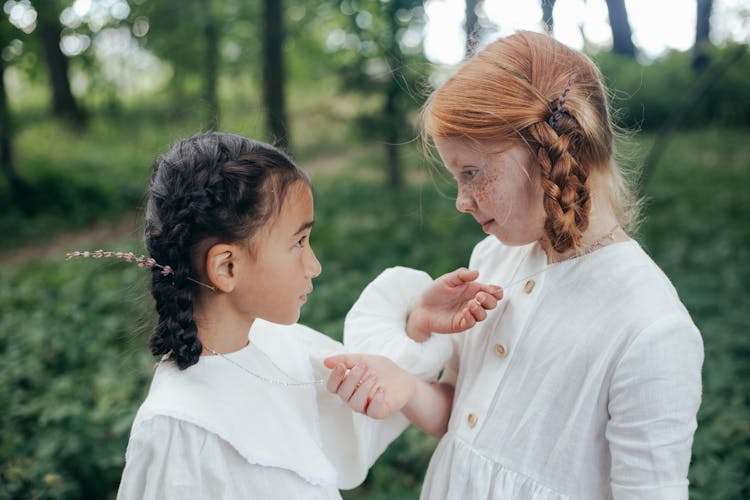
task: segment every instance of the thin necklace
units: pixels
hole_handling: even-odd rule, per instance
[[[569,256],[562,259],[554,263],[566,262],[564,261],[572,260],[587,255],[604,246],[606,246],[608,240],[615,241],[615,233],[620,226],[619,222],[601,237],[589,245],[579,252],[575,252]]]
[[[307,382],[301,381],[288,382],[281,380],[271,379],[257,373],[240,364],[223,354],[216,351],[203,343],[204,348],[211,353],[224,359],[235,366],[261,381],[284,387],[293,387],[323,385],[326,381],[323,379],[319,379]],[[256,349],[267,358],[276,369],[290,379],[294,380],[294,378],[290,376],[280,368],[276,364],[273,360],[260,349]]]

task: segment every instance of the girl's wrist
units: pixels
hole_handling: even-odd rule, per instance
[[[420,321],[419,318],[420,314],[416,309],[412,309],[407,315],[406,328],[406,333],[409,338],[416,342],[421,343],[426,341],[430,338],[432,334],[430,330],[419,325]]]

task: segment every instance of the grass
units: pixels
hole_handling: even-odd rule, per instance
[[[131,420],[147,388],[152,362],[145,346],[151,308],[142,272],[116,263],[64,262],[61,257],[0,266],[0,386],[0,408],[0,498],[105,498],[115,493]],[[702,333],[705,345],[704,392],[690,473],[692,499],[741,499],[750,496],[750,342],[747,332],[750,305],[750,201],[745,188],[750,182],[750,131],[710,129],[677,134],[644,189],[649,199],[638,239],[671,279]],[[416,267],[437,275],[466,263],[472,247],[484,235],[468,217],[455,212],[449,184],[429,182],[417,150],[408,149],[410,183],[399,193],[385,189],[381,152],[377,147],[353,145],[338,126],[299,137],[301,165],[308,165],[316,187],[316,227],[312,242],[324,267],[301,321],[340,339],[344,315],[364,285],[383,269],[396,264]],[[29,124],[18,140],[26,178],[46,186],[38,192],[59,192],[67,205],[51,200],[53,210],[0,215],[0,228],[5,232],[25,226],[24,241],[40,243],[53,234],[87,226],[96,219],[113,220],[138,207],[151,158],[182,132],[191,133],[191,124],[163,131],[164,125],[113,123],[95,118],[90,132],[81,138],[50,123]],[[348,499],[415,498],[435,441],[410,429],[385,452],[361,487],[343,494]],[[138,238],[122,238],[111,241],[91,241],[93,246],[140,249]],[[327,145],[306,148],[317,134],[329,134]],[[649,146],[651,137],[636,137],[636,145]],[[49,147],[37,147],[40,136],[48,141]],[[18,243],[2,240],[6,249]]]

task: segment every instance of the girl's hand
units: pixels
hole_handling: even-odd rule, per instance
[[[487,285],[476,282],[478,271],[461,268],[438,278],[424,291],[407,319],[407,335],[417,342],[426,341],[432,333],[459,333],[472,327],[478,322],[486,319],[488,310],[494,309],[503,295],[502,287],[492,285]]]
[[[376,419],[384,419],[401,410],[414,395],[416,388],[416,378],[399,367],[387,357],[375,355],[353,354],[333,355],[323,361],[325,365],[332,370],[325,388],[337,395],[355,411]]]

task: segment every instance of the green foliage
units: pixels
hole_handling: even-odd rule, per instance
[[[137,268],[96,269],[57,262],[33,263],[1,271],[0,300],[0,384],[4,389],[0,394],[0,435],[0,498],[76,499],[81,498],[106,498],[117,485],[123,462],[123,452],[134,413],[134,402],[144,397],[150,374],[150,361],[139,344],[144,342],[134,334],[136,326],[133,321],[144,309],[139,303],[141,274]]]
[[[620,124],[630,128],[654,129],[659,127],[674,113],[685,107],[687,111],[682,122],[677,124],[680,128],[694,129],[709,125],[722,126],[746,126],[750,115],[750,96],[746,90],[747,78],[750,73],[750,58],[746,46],[728,45],[721,48],[714,48],[711,52],[711,64],[705,69],[706,75],[691,70],[691,52],[672,51],[645,66],[634,60],[609,53],[597,53],[594,58],[605,76],[607,83],[614,96],[613,103],[619,113],[618,120]],[[712,83],[707,88],[690,99],[695,87],[702,84],[705,78]],[[733,60],[726,69],[724,64]],[[742,53],[736,61],[738,51]]]

